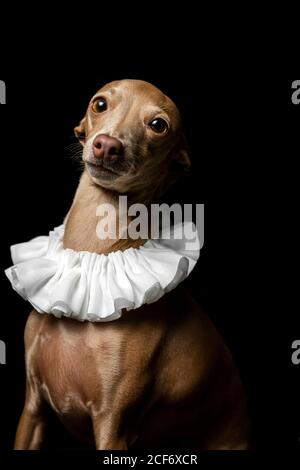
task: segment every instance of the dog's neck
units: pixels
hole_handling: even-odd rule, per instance
[[[125,239],[119,238],[119,194],[101,187],[93,183],[86,170],[82,175],[71,207],[65,223],[64,244],[64,248],[69,248],[78,251],[85,251],[94,252],[100,254],[107,254],[113,251],[119,250],[123,251],[131,247],[137,247],[145,243],[146,240],[140,239],[135,240],[128,238]],[[105,216],[107,222],[111,216],[116,218],[116,238],[112,238],[100,239],[97,234],[97,225],[99,222],[99,217],[96,213],[97,207],[103,204],[110,204],[115,210]],[[127,222],[130,223],[130,217],[127,216]]]

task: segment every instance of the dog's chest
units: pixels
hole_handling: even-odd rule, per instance
[[[40,315],[39,324],[36,335],[26,349],[27,372],[30,377],[34,377],[39,385],[43,396],[56,412],[62,415],[75,414],[79,416],[91,413],[93,406],[97,406],[94,399],[101,400],[101,396],[109,394],[115,389],[117,378],[120,374],[122,365],[121,354],[123,340],[120,334],[110,328],[102,328],[100,333],[93,324],[60,319]]]

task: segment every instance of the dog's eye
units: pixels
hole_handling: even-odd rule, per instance
[[[92,107],[93,111],[97,113],[100,113],[106,110],[107,108],[107,103],[105,99],[103,98],[99,98],[93,103]]]
[[[156,133],[161,134],[165,134],[168,132],[169,128],[167,123],[164,119],[160,118],[156,118],[150,122],[149,125],[152,130]]]

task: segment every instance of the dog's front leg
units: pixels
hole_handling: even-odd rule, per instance
[[[100,413],[92,415],[94,433],[96,448],[98,450],[127,450],[128,448],[127,437],[120,433],[120,424],[117,419],[113,416],[109,415],[109,416],[102,417]]]
[[[27,385],[25,402],[23,411],[18,425],[14,447],[15,450],[36,450],[40,449],[43,440],[45,427],[45,419],[42,407],[42,399],[39,393],[35,393],[29,385]]]

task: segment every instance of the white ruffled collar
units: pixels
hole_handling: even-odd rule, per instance
[[[120,318],[123,309],[128,310],[135,309],[154,302],[173,289],[188,276],[196,264],[200,251],[200,244],[197,235],[192,249],[188,249],[191,243],[187,238],[176,239],[176,233],[189,233],[186,229],[196,231],[192,222],[185,222],[184,227],[180,224],[173,226],[173,239],[148,240],[143,246],[110,253],[106,255],[87,252],[79,252],[63,248],[64,225],[57,227],[46,236],[41,236],[24,243],[11,246],[11,254],[14,265],[4,272],[10,281],[14,290],[31,303],[38,312],[52,314],[58,317],[70,317],[80,321],[110,321]]]

